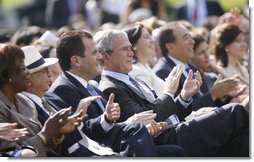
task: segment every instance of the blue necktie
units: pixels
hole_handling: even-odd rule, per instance
[[[101,96],[94,90],[93,86],[92,86],[88,84],[87,86],[87,90],[89,91],[92,96]],[[97,99],[96,101],[100,107],[103,112],[104,112],[105,108],[101,100],[102,99]]]

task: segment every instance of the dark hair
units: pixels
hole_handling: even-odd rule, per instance
[[[77,56],[84,56],[84,53],[86,48],[83,42],[82,38],[88,38],[93,39],[93,37],[91,33],[87,31],[81,30],[73,30],[75,31],[70,31],[62,34],[57,44],[56,53],[57,53],[57,57],[59,60],[59,64],[62,70],[65,71],[69,70],[71,68],[70,61],[71,57],[76,55]]]
[[[14,34],[12,38],[12,42],[17,45],[21,46],[22,45],[30,45],[32,42],[34,38],[38,37],[38,38],[42,36],[42,35],[45,31],[46,30],[37,26],[27,26],[29,27],[25,27],[19,30],[15,33]]]
[[[178,25],[177,24],[177,22],[172,22],[170,23],[169,23],[160,27],[159,36],[159,43],[161,50],[163,56],[167,56],[168,52],[168,51],[165,45],[170,42],[170,43],[174,43],[176,40],[176,39],[173,33],[174,26]]]
[[[11,40],[11,34],[7,31],[0,31],[0,43],[4,43],[12,41]]]
[[[0,44],[0,85],[2,85],[8,82],[11,77],[11,75],[13,71],[13,69],[17,67],[18,62],[20,62],[20,60],[24,60],[25,57],[23,51],[18,46],[11,44]]]
[[[50,53],[55,47],[45,42],[40,40],[35,40],[37,41],[34,41],[32,45],[36,47],[39,51],[39,52],[42,56],[44,58],[50,58]]]
[[[52,46],[44,46],[40,48],[39,51],[43,58],[50,58],[50,52],[55,48]]]
[[[132,24],[128,25],[122,29],[123,31],[127,33],[128,37],[129,40],[132,45],[132,50],[134,54],[134,58],[132,59],[137,60],[137,58],[135,54],[137,53],[135,53],[135,49],[134,47],[137,42],[141,36],[142,34],[142,29],[145,27],[141,24]]]
[[[244,33],[243,32],[237,25],[229,24],[228,24],[221,26],[221,27],[218,32],[219,36],[218,36],[215,48],[215,56],[217,61],[221,61],[223,67],[227,67],[228,65],[228,58],[227,53],[225,49],[225,47],[235,41],[235,40],[240,33]]]
[[[195,52],[196,49],[201,43],[206,42],[205,38],[201,35],[199,34],[192,34],[192,39],[195,41],[193,49],[194,49]]]

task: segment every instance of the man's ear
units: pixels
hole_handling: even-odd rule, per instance
[[[174,47],[173,43],[166,43],[165,46],[169,53],[170,53],[170,50],[171,52],[174,48]]]
[[[32,84],[32,80],[33,76],[32,74],[29,74],[28,81],[29,86],[33,85]]]
[[[71,65],[78,66],[80,66],[80,60],[78,56],[71,56],[70,61]]]
[[[103,58],[103,62],[108,62],[110,59],[110,55],[106,52],[102,52],[101,54]]]

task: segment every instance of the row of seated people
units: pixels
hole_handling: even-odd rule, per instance
[[[163,55],[152,71],[146,64],[149,56],[155,45],[146,28],[139,24],[130,25],[122,30],[107,30],[97,32],[94,37],[89,31],[70,31],[61,35],[56,46],[57,59],[43,59],[37,49],[31,45],[20,48],[14,45],[6,44],[1,45],[1,63],[2,67],[1,74],[1,122],[17,123],[19,128],[24,127],[28,129],[29,134],[13,142],[1,142],[1,148],[28,144],[39,150],[37,156],[132,156],[165,156],[169,157],[182,156],[200,157],[221,156],[249,156],[249,125],[248,100],[245,102],[246,85],[238,84],[242,80],[237,76],[230,78],[219,78],[218,82],[212,83],[209,88],[202,69],[197,72],[197,67],[187,64],[193,56],[196,50],[193,39],[188,31],[183,25],[173,22],[162,26],[159,33],[160,47]],[[59,61],[62,72],[53,83],[50,79],[51,73],[48,68]],[[98,87],[90,86],[89,81],[101,74],[101,78]],[[226,90],[219,94],[214,94],[213,88],[220,85]],[[153,85],[147,77],[156,78],[159,82]],[[243,102],[240,104],[231,102],[233,97]],[[192,70],[183,70],[187,66]],[[243,99],[239,99],[239,95],[244,95]],[[229,43],[222,47],[229,48]],[[148,149],[139,149],[144,146]],[[158,78],[156,74],[163,79]]]

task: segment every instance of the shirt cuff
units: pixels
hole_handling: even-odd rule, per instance
[[[102,114],[101,117],[100,123],[103,129],[106,133],[112,129],[114,125],[114,123],[107,123],[107,121],[105,119],[105,114]]]
[[[167,92],[164,93],[166,94],[172,98],[173,100],[174,98],[174,94]]]
[[[183,100],[180,94],[176,97],[175,101],[177,101],[178,100],[183,107],[184,105],[184,108],[188,108],[188,106],[192,103],[193,99],[192,97],[190,98],[189,99],[187,102]]]

